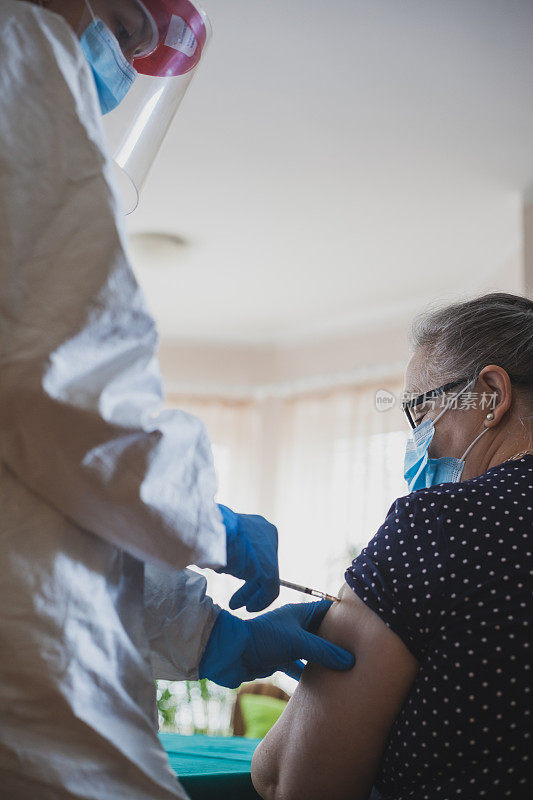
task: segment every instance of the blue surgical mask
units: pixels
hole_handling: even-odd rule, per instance
[[[450,457],[443,457],[435,459],[429,458],[428,453],[435,431],[435,424],[450,407],[454,400],[475,383],[475,379],[467,384],[445,407],[434,420],[429,419],[417,426],[412,432],[412,437],[407,442],[404,465],[404,476],[408,486],[409,492],[447,482],[459,482],[465,465],[466,457],[474,445],[489,428],[486,428],[475,438],[460,458]]]
[[[91,67],[95,81],[102,113],[104,115],[115,109],[125,97],[137,77],[137,72],[125,57],[116,38],[105,24],[93,15],[93,19],[81,37],[80,44]]]

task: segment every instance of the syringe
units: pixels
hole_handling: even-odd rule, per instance
[[[280,579],[280,585],[287,588],[319,598],[328,600],[334,602],[339,602],[339,598],[312,588],[307,587],[294,583]]]

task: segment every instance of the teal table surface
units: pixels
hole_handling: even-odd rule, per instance
[[[237,737],[219,737],[198,735],[190,736],[168,733],[158,735],[169,759],[169,763],[192,800],[256,800],[260,799],[253,787],[250,775],[251,762],[254,751],[260,740]]]

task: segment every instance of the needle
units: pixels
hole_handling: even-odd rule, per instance
[[[290,589],[334,602],[339,602],[339,598],[323,592],[317,590],[284,580],[280,580],[280,585]]]

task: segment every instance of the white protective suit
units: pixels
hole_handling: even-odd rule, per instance
[[[205,595],[205,581],[186,565],[219,566],[225,563],[225,531],[213,498],[216,486],[209,441],[201,421],[181,411],[162,411],[162,386],[156,358],[157,335],[126,256],[122,217],[111,182],[111,165],[105,153],[100,112],[92,75],[77,40],[64,19],[21,0],[0,0],[0,796],[6,800],[89,798],[93,800],[162,800],[186,796],[170,769],[157,737],[154,678],[193,678],[218,610]]]

